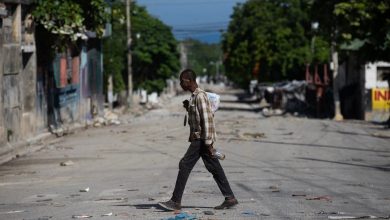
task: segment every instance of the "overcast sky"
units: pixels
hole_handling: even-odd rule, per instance
[[[207,42],[215,42],[219,40],[220,31],[221,29],[225,30],[229,22],[234,6],[239,2],[245,2],[245,0],[137,0],[137,3],[146,7],[149,13],[163,21],[166,24],[172,27],[175,35],[179,39],[190,37],[198,39]]]

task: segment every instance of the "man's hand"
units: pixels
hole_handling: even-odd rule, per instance
[[[213,144],[207,145],[206,143],[205,145],[207,149],[207,151],[210,157],[215,157],[216,150],[213,148]]]
[[[189,100],[184,100],[183,102],[183,106],[186,110],[188,113],[189,104]]]

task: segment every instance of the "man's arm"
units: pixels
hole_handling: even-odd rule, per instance
[[[213,119],[213,114],[211,110],[210,104],[208,100],[207,95],[204,93],[199,93],[196,98],[197,108],[199,112],[200,118],[200,125],[202,130],[201,133],[201,139],[204,140],[206,145],[212,145],[213,141],[212,135],[215,131]]]

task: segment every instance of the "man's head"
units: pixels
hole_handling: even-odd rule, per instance
[[[186,69],[182,71],[180,75],[180,84],[183,90],[185,91],[189,91],[194,92],[195,90],[198,86],[196,82],[196,74],[193,70],[189,69]]]

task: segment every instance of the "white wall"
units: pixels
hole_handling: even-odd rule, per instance
[[[374,63],[369,63],[365,65],[365,87],[366,89],[379,88],[388,88],[389,86],[387,82],[388,81],[378,81],[377,76],[377,67],[390,67],[390,63],[382,62],[378,62]]]

